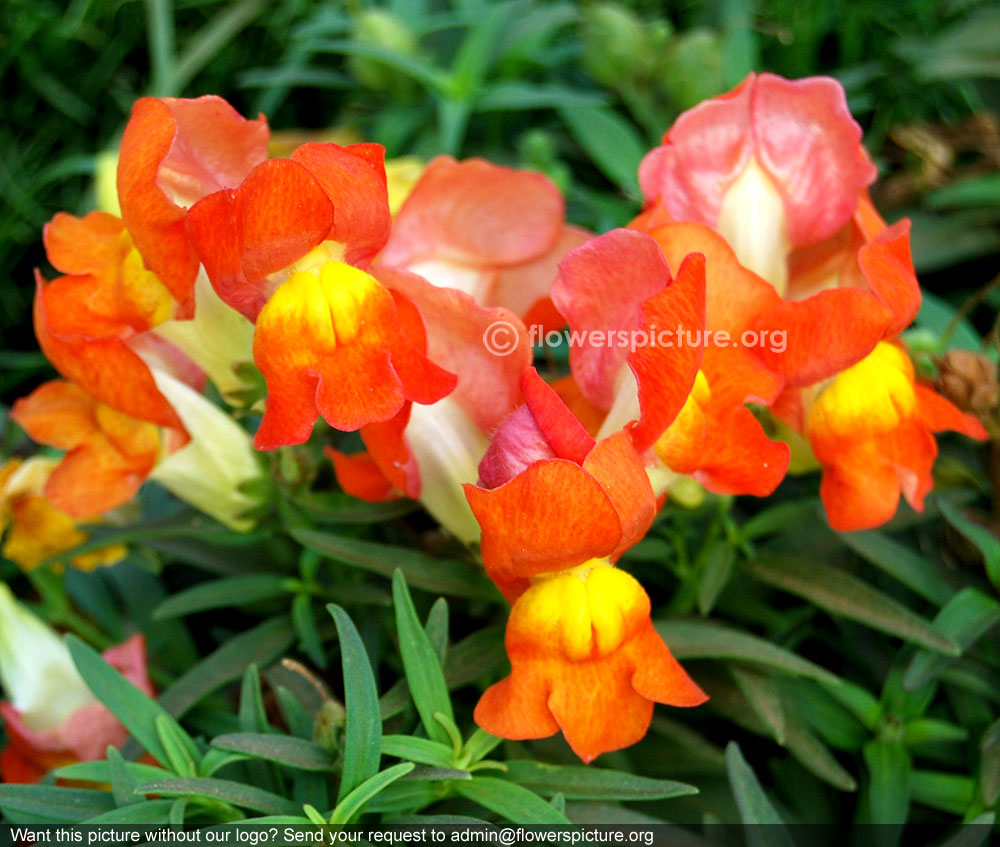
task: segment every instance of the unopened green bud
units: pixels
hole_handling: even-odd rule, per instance
[[[677,110],[685,110],[724,91],[725,87],[723,55],[721,41],[717,34],[707,29],[694,29],[674,37],[660,54],[661,58],[656,71],[656,83]]]
[[[596,81],[613,86],[632,79],[646,47],[646,36],[642,21],[631,11],[615,3],[602,3],[592,7],[586,12],[583,28],[583,62],[586,69]]]
[[[370,45],[406,57],[414,57],[417,51],[417,40],[405,23],[387,10],[375,8],[363,11],[354,18],[353,40],[362,45]],[[398,95],[412,93],[415,89],[414,80],[379,59],[360,55],[350,55],[348,59],[348,69],[363,86],[376,91],[392,92]]]

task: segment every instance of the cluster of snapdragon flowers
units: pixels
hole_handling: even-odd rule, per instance
[[[692,707],[706,700],[651,625],[649,596],[615,561],[645,535],[675,486],[692,478],[713,493],[767,497],[788,473],[792,445],[823,473],[819,493],[835,530],[871,528],[891,519],[902,496],[918,510],[931,488],[937,431],[953,430],[984,439],[984,428],[917,378],[901,336],[921,304],[905,221],[888,226],[873,207],[867,189],[877,176],[838,82],[823,78],[789,81],[764,73],[682,115],[640,165],[643,206],[628,227],[597,235],[565,223],[563,197],[547,177],[479,160],[434,159],[409,181],[389,180],[380,145],[305,143],[285,158],[269,158],[266,121],[245,119],[218,97],[139,100],[124,133],[117,165],[117,213],[58,214],[43,232],[48,259],[62,276],[38,279],[33,320],[41,348],[61,376],[16,403],[11,416],[38,442],[66,451],[62,460],[32,459],[0,470],[0,524],[8,524],[4,552],[28,568],[79,542],[78,522],[92,522],[128,503],[149,478],[238,531],[255,525],[264,471],[256,453],[308,442],[320,417],[336,430],[359,433],[365,449],[355,454],[325,446],[341,489],[364,500],[417,499],[449,534],[480,554],[485,571],[512,606],[505,639],[512,673],[485,692],[474,714],[483,729],[508,739],[541,738],[560,731],[583,761],[634,743],[646,733],[655,703]],[[539,374],[531,340],[570,329],[569,374]],[[240,422],[248,409],[261,415],[252,435]],[[109,552],[75,563],[86,568],[115,557]]]

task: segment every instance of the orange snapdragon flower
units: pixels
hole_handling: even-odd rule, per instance
[[[606,344],[597,349],[571,349],[574,382],[561,390],[576,408],[592,408],[582,416],[598,423],[602,435],[624,423],[621,405],[615,409],[612,397],[620,398],[622,386],[606,376],[628,352],[629,327],[643,330],[642,345],[629,361],[638,363],[644,380],[657,379],[662,385],[649,392],[660,401],[657,412],[650,410],[632,432],[640,449],[655,448],[647,462],[654,473],[659,494],[680,474],[689,474],[715,493],[767,495],[781,482],[788,464],[788,447],[770,441],[745,403],[773,403],[785,380],[742,343],[743,333],[781,301],[770,285],[740,265],[723,238],[700,224],[673,224],[653,228],[648,235],[621,229],[595,239],[565,258],[553,290],[555,302],[569,319],[571,332],[581,329],[613,337],[617,345]],[[658,275],[669,280],[674,269],[679,283],[692,253],[699,257],[704,281],[703,308],[652,311],[638,328],[624,304],[643,298]],[[690,375],[693,363],[695,376],[689,392],[671,369],[685,368]]]
[[[256,167],[235,190],[222,190],[199,201],[187,215],[188,232],[218,296],[255,323],[253,354],[269,388],[264,417],[254,443],[259,450],[306,441],[318,415],[338,429],[349,430],[395,417],[407,402],[431,403],[448,394],[455,386],[455,377],[430,362],[412,336],[420,334],[411,309],[364,270],[388,237],[389,221],[383,148],[372,144],[347,145],[305,143],[287,159],[272,159]]]
[[[689,677],[651,626],[649,597],[632,577],[598,559],[572,569],[536,576],[514,605],[506,632],[506,646],[512,667],[510,676],[486,690],[475,709],[475,721],[489,733],[511,739],[543,738],[561,730],[575,754],[588,763],[602,753],[628,746],[643,738],[651,720],[654,702],[677,706],[698,706],[708,698]]]
[[[161,451],[161,434],[155,425],[131,417],[99,402],[73,383],[55,379],[14,403],[11,416],[35,441],[68,451],[66,455],[50,475],[45,486],[45,496],[55,507],[77,518],[93,517],[121,505],[133,497],[156,465]]]
[[[752,75],[729,94],[707,101],[681,115],[640,167],[640,181],[647,207],[632,225],[647,232],[673,222],[694,221],[717,231],[731,247],[741,265],[770,283],[783,302],[757,317],[750,328],[761,331],[784,330],[788,341],[781,350],[763,346],[755,352],[766,365],[784,376],[787,387],[807,385],[830,376],[862,359],[880,341],[904,329],[897,320],[907,302],[919,302],[919,288],[911,270],[897,264],[905,252],[908,261],[908,223],[888,228],[873,208],[866,192],[877,173],[861,143],[861,129],[850,115],[842,87],[834,79],[818,78],[790,81],[771,74]]]
[[[34,568],[51,558],[79,546],[88,540],[88,535],[79,528],[77,518],[58,508],[46,496],[47,483],[58,466],[58,460],[39,457],[34,457],[26,460],[12,459],[0,466],[0,535],[5,535],[2,554],[25,570]],[[100,566],[113,564],[126,556],[128,550],[122,545],[110,545],[104,548],[75,556],[69,561],[73,567],[87,571]],[[96,520],[96,515],[90,515],[87,519]]]
[[[813,452],[824,469],[820,492],[831,527],[842,531],[880,526],[894,516],[901,495],[919,512],[933,484],[931,471],[938,447],[932,434],[950,429],[981,440],[988,434],[976,417],[961,412],[929,385],[916,379],[911,361],[904,348],[895,342],[883,341],[861,361],[825,383],[782,398],[775,411],[785,421],[808,437]]]
[[[530,363],[532,354],[526,331],[516,316],[502,307],[484,308],[460,290],[437,287],[413,273],[378,265],[373,271],[384,285],[418,310],[426,333],[427,357],[457,377],[455,391],[432,405],[416,406],[409,402],[392,420],[369,424],[359,430],[367,451],[352,456],[328,449],[341,487],[348,493],[374,502],[405,496],[420,501],[435,518],[458,539],[466,543],[478,542],[480,531],[466,501],[462,484],[477,481],[479,463],[486,452],[489,436],[521,401],[519,376]],[[510,353],[499,357],[485,342],[489,328],[499,325],[510,331]]]

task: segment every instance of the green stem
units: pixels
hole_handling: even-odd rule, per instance
[[[172,0],[146,0],[147,22],[151,71],[150,93],[154,96],[167,97],[176,95],[174,79],[175,51],[175,39]]]

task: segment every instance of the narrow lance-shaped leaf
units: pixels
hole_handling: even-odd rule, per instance
[[[170,715],[160,706],[128,681],[95,651],[75,636],[69,635],[66,641],[73,660],[82,677],[95,696],[115,715],[138,742],[166,768],[172,767],[169,754],[160,739],[157,729],[157,719],[162,718],[174,727],[178,736],[185,739],[184,745],[193,759],[198,757],[197,749],[193,742]]]
[[[411,695],[427,734],[430,738],[443,744],[451,744],[451,737],[434,715],[438,711],[454,722],[453,710],[442,670],[436,654],[415,610],[402,572],[398,570],[393,574],[393,591],[396,614],[397,630],[403,664]]]
[[[377,773],[381,754],[381,722],[378,693],[369,658],[356,628],[345,611],[338,606],[330,605],[328,609],[335,621],[339,636],[344,682],[346,719],[344,757],[338,803],[344,800],[351,791]]]

